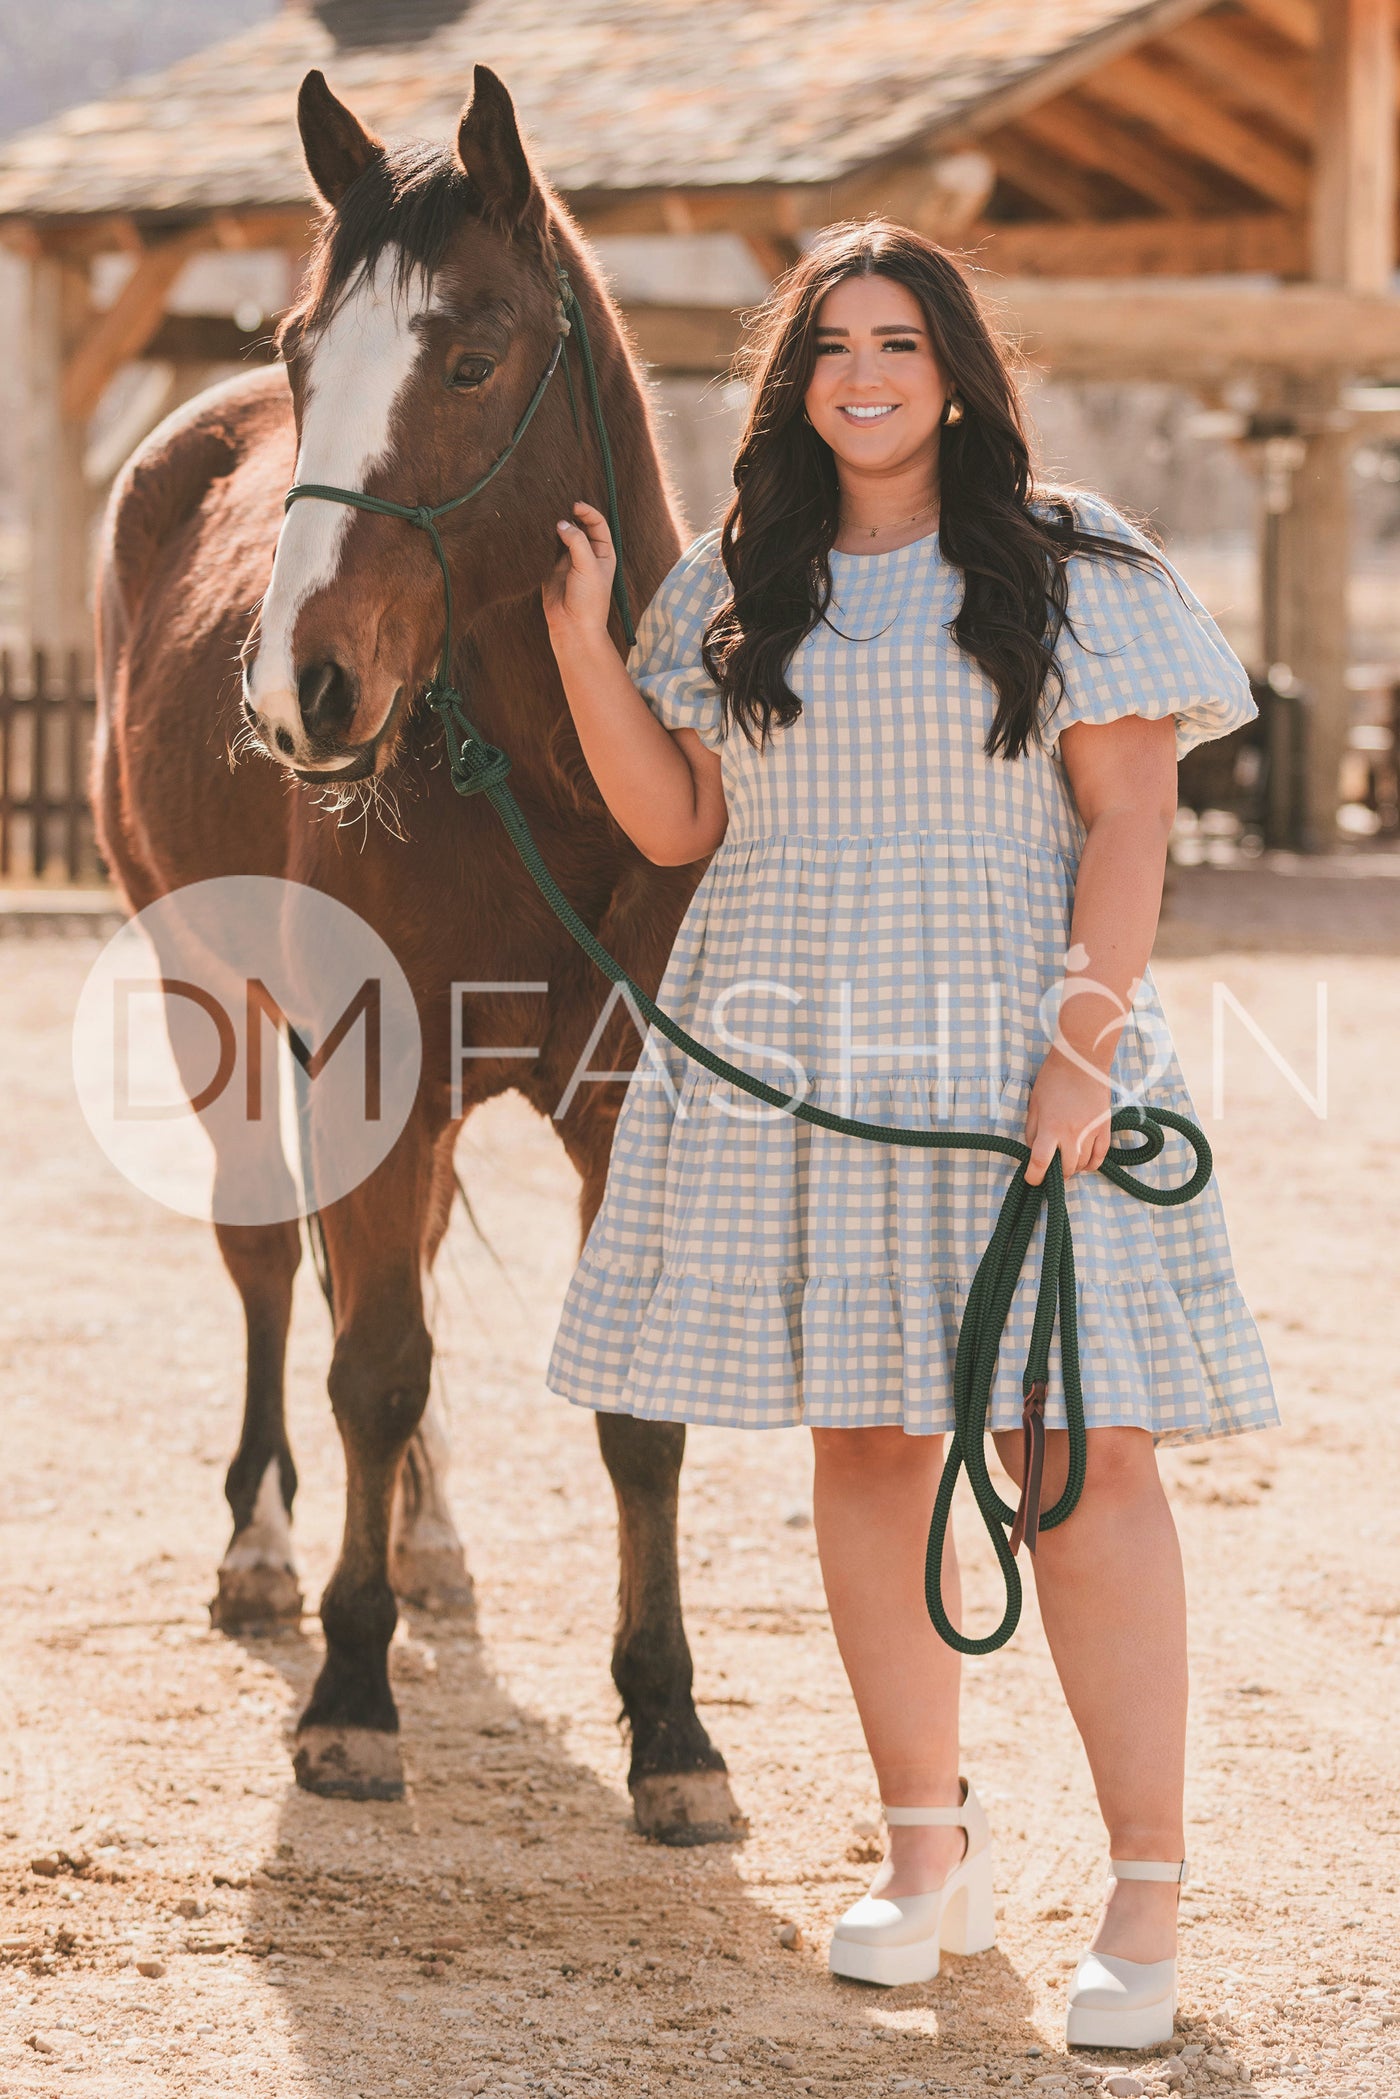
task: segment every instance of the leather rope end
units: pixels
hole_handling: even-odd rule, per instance
[[[1033,1557],[1037,1551],[1044,1463],[1045,1437],[1044,1417],[1048,1386],[1046,1379],[1035,1379],[1030,1385],[1023,1402],[1023,1478],[1020,1497],[1009,1537],[1010,1550],[1015,1556],[1023,1541]]]

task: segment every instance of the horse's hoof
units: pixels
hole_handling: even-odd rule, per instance
[[[219,1570],[217,1594],[208,1607],[213,1627],[229,1632],[247,1630],[258,1626],[298,1625],[303,1614],[303,1597],[294,1568],[284,1562],[237,1560],[232,1551]]]
[[[323,1796],[362,1800],[390,1800],[404,1797],[404,1780],[398,1735],[376,1730],[312,1724],[298,1733],[294,1755],[294,1770],[298,1785],[304,1790]]]
[[[739,1839],[747,1834],[748,1822],[734,1800],[727,1774],[722,1770],[701,1770],[676,1774],[652,1774],[638,1779],[631,1787],[637,1829],[645,1836],[669,1845],[686,1846]]]
[[[399,1599],[427,1611],[447,1615],[471,1614],[475,1606],[474,1584],[466,1566],[462,1546],[454,1540],[450,1545],[396,1548],[390,1562],[390,1582]]]

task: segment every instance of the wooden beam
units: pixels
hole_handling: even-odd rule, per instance
[[[799,259],[801,251],[797,242],[784,239],[778,236],[754,232],[745,236],[745,245],[761,273],[771,282],[784,275]]]
[[[1308,51],[1316,49],[1320,39],[1320,30],[1314,0],[1243,0],[1246,11],[1258,20],[1267,24],[1280,38]]]
[[[997,170],[989,152],[970,148],[957,152],[879,168],[845,180],[829,190],[829,218],[858,217],[877,209],[944,244],[955,243],[981,215],[994,189]],[[821,224],[823,220],[804,219],[803,224]]]
[[[46,252],[40,234],[29,220],[8,219],[0,222],[0,245],[9,253],[25,261],[35,260]]]
[[[794,188],[755,184],[680,191],[647,187],[628,192],[589,191],[566,194],[565,202],[589,235],[601,235],[684,231],[690,233],[733,232],[743,236],[754,233],[794,239],[805,226],[821,225],[833,215],[829,209],[830,186],[810,185]]]
[[[1076,95],[1063,96],[1019,118],[1018,128],[1039,144],[1079,165],[1108,173],[1146,200],[1177,216],[1208,212],[1218,199],[1210,182],[1162,152],[1159,141],[1143,136]]]
[[[250,332],[241,328],[231,316],[199,314],[166,314],[141,353],[142,358],[182,365],[206,365],[233,362],[255,364],[276,361],[271,324]]]
[[[694,234],[728,231],[746,239],[794,244],[802,232],[842,218],[882,209],[936,239],[953,239],[978,217],[987,200],[995,171],[981,149],[965,149],[949,154],[887,160],[833,184],[731,185],[681,190],[641,189],[629,192],[574,192],[564,201],[587,234],[595,236],[664,232]]]
[[[1366,298],[1307,284],[1274,288],[1216,287],[1202,280],[1138,279],[1110,281],[998,276],[976,269],[973,282],[993,319],[1019,341],[1031,359],[1066,377],[1174,379],[1203,383],[1241,372],[1289,370],[1312,376],[1347,370],[1400,378],[1400,297]],[[740,315],[728,309],[634,304],[626,315],[642,358],[665,372],[698,374],[724,373],[743,336]],[[1046,227],[1040,232],[1066,235],[1074,229]],[[1005,230],[1029,238],[1033,228]]]
[[[1306,284],[1277,287],[1215,287],[1200,279],[1184,283],[1152,278],[1112,282],[988,277],[976,281],[994,316],[1020,338],[1031,359],[1066,377],[1197,380],[1242,371],[1279,369],[1311,374],[1353,370],[1384,377],[1400,376],[1400,297],[1365,297]]]
[[[1308,231],[1305,219],[1275,212],[1195,219],[1162,217],[1068,224],[1050,223],[1012,225],[986,222],[973,230],[967,241],[978,266],[1006,274],[1045,277],[1177,277],[1229,273],[1263,273],[1296,278],[1307,274]]]
[[[227,250],[283,249],[295,255],[308,253],[317,232],[322,209],[308,202],[305,206],[261,208],[218,212],[211,222],[216,245]]]
[[[1303,208],[1308,196],[1308,173],[1302,160],[1259,136],[1256,131],[1201,94],[1174,71],[1134,54],[1116,61],[1084,82],[1084,94],[1126,111],[1160,131],[1176,145],[1221,168],[1269,200],[1291,210]]]
[[[1307,145],[1311,143],[1316,117],[1316,104],[1308,61],[1275,57],[1259,49],[1246,26],[1215,16],[1203,16],[1183,25],[1160,40],[1167,50],[1187,63],[1192,70],[1235,103],[1260,110]]]
[[[1318,59],[1318,122],[1313,205],[1313,274],[1317,281],[1363,292],[1383,292],[1395,267],[1396,115],[1395,11],[1391,0],[1321,0]]]
[[[57,217],[0,217],[0,245],[21,251],[35,245],[44,253],[77,261],[116,251],[138,253],[186,233],[203,229],[202,248],[280,248],[297,257],[307,253],[316,229],[317,209],[309,202],[303,205],[237,208],[205,214],[111,213]]]
[[[634,303],[625,308],[625,318],[638,352],[645,362],[666,375],[711,375],[727,372],[743,337],[740,313],[726,308],[695,307]]]
[[[188,231],[145,251],[110,307],[97,314],[64,365],[61,384],[62,414],[75,421],[84,421],[92,413],[111,378],[124,363],[139,355],[161,321],[168,292],[192,254],[209,243],[205,229]]]
[[[1201,11],[1203,0],[1157,0],[1157,4],[1138,7],[1108,28],[1083,37],[1059,55],[1027,71],[1017,82],[979,102],[966,121],[940,130],[937,141],[945,148],[960,142],[978,140],[985,133],[1017,120],[1023,113],[1078,85],[1119,55],[1135,50],[1144,40],[1160,34]]]
[[[1102,184],[1011,130],[992,135],[983,142],[999,173],[1027,197],[1069,221],[1092,220],[1104,215],[1106,198]]]

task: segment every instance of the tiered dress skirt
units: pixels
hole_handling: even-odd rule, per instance
[[[1063,689],[1046,694],[1042,732],[1019,760],[984,754],[996,695],[947,634],[962,582],[930,538],[881,557],[833,556],[834,602],[789,671],[804,714],[759,753],[737,731],[721,737],[718,695],[699,661],[700,634],[725,581],[712,534],[686,554],[646,610],[629,670],[658,716],[722,751],[730,825],[681,926],[658,997],[663,1009],[737,1065],[820,1106],[872,1122],[1024,1136],[1027,1103],[1076,959],[1068,953],[1082,828],[1056,743],[1065,721],[1176,714],[1178,752],[1252,717],[1248,679],[1178,576],[1079,557],[1071,563],[1071,632],[1060,645]],[[595,1410],[738,1427],[899,1425],[920,1435],[951,1429],[953,1362],[966,1299],[1016,1163],[1002,1154],[888,1146],[816,1129],[712,1076],[651,1031],[621,1108],[604,1199],[567,1292],[546,1378],[551,1389]],[[1188,1205],[1158,1209],[1094,1173],[1068,1180],[1086,1420],[1139,1426],[1168,1442],[1270,1426],[1278,1418],[1268,1362],[1234,1274],[1218,1178]],[[1114,1107],[1141,1100],[1197,1119],[1149,968],[1124,1024],[1111,1072]],[[1045,1230],[1043,1208],[1001,1343],[990,1426],[1017,1427]],[[1190,1177],[1194,1155],[1175,1135],[1139,1177],[1169,1187]],[[1052,1347],[1047,1424],[1065,1424],[1058,1335]],[[1137,537],[1106,503],[1078,499],[1095,529]]]

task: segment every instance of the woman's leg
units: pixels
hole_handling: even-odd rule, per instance
[[[886,1805],[951,1806],[960,1800],[958,1735],[959,1657],[934,1632],[923,1601],[924,1560],[944,1439],[905,1435],[901,1428],[814,1429],[814,1522],[830,1616]],[[938,1887],[966,1848],[959,1829],[899,1827],[889,1831],[889,1861],[874,1887],[890,1895],[916,1894]],[[949,1543],[943,1590],[955,1623],[958,1617],[957,1565]]]
[[[1111,1427],[1088,1431],[1088,1472],[1080,1504],[1064,1524],[1040,1534],[1034,1565],[1042,1621],[1069,1708],[1083,1738],[1113,1858],[1174,1861],[1184,1856],[1183,1805],[1187,1679],[1185,1590],[1178,1541],[1147,1430]],[[1175,1949],[1177,1888],[1172,1883],[1113,1881],[1094,1948],[1137,1963],[1168,1958]],[[1048,1434],[1043,1507],[1059,1497],[1066,1476],[1068,1439],[1063,1431]],[[1004,1468],[1020,1484],[1021,1436],[1018,1431],[995,1437]]]

